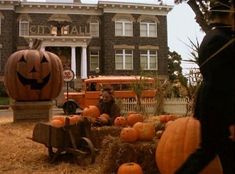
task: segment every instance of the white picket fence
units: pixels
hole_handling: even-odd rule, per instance
[[[165,114],[166,113],[183,115],[186,114],[187,110],[187,99],[183,98],[168,98],[164,99],[164,106],[163,106]],[[154,114],[154,113],[156,109],[157,102],[156,99],[148,98],[144,98],[142,99],[141,100],[141,106],[143,111],[148,114]],[[122,99],[118,101],[120,106],[121,106],[122,112],[124,114],[130,111],[135,111],[137,108],[137,103],[136,99]]]

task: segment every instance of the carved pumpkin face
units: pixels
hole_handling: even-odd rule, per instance
[[[40,55],[36,55],[36,56],[40,56],[36,60],[35,55],[30,55],[30,53],[26,55],[22,55],[18,60],[16,70],[17,76],[22,85],[27,86],[27,85],[33,90],[40,90],[48,84],[50,77],[51,76],[49,63],[48,58],[46,58],[44,54]],[[40,54],[40,52],[36,52],[39,54]]]
[[[58,95],[61,90],[63,84],[63,80],[62,71],[63,71],[61,62],[58,56],[52,53],[44,51],[30,50],[23,50],[14,53],[9,57],[5,67],[5,86],[7,87],[9,95],[14,99],[23,101],[42,100],[47,100],[52,99],[58,96]]]

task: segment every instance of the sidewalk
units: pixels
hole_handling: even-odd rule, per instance
[[[10,107],[8,108],[3,108],[3,106],[0,110],[0,118],[2,116],[13,117],[13,112],[11,108]],[[64,113],[62,108],[54,107],[53,107],[52,111],[52,115],[58,114],[59,115],[63,115]]]

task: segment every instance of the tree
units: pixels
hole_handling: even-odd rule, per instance
[[[182,60],[181,55],[174,51],[173,52],[169,51],[168,54],[168,67],[169,81],[173,84],[172,87],[172,91],[174,96],[178,97],[182,96],[180,94],[178,83],[181,85],[182,83],[184,87],[187,83],[187,79],[188,78],[184,77],[182,70],[181,63]]]
[[[209,7],[210,3],[212,3],[216,0],[187,0],[189,1],[183,0],[175,0],[176,5],[177,4],[181,3],[185,1],[191,8],[195,14],[196,15],[195,19],[196,21],[204,32],[207,33],[210,29],[209,22],[208,24],[209,11]]]

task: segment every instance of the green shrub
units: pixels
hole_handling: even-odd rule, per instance
[[[8,95],[6,91],[6,89],[3,83],[4,82],[0,82],[0,97],[8,97]]]

